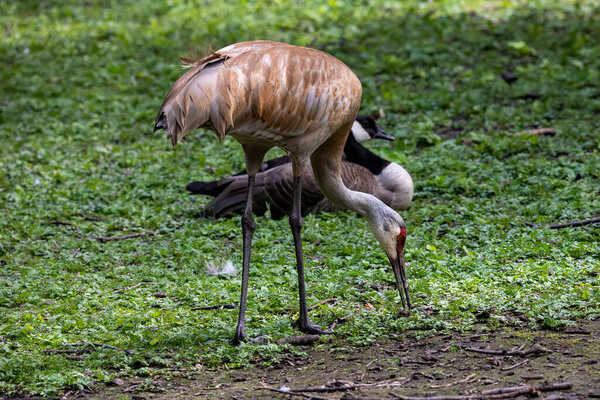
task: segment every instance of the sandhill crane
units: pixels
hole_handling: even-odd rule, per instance
[[[342,180],[348,189],[372,194],[395,210],[406,210],[410,205],[413,193],[413,182],[407,171],[401,166],[379,157],[361,145],[357,139],[366,140],[372,138],[366,131],[362,132],[353,127],[345,145],[341,171]],[[270,167],[262,165],[266,168],[256,174],[253,198],[253,213],[259,215],[265,214],[268,205],[272,219],[280,219],[287,215],[291,207],[293,176],[291,162],[287,156],[274,159],[278,165]],[[205,207],[205,214],[214,217],[226,217],[243,211],[247,192],[247,174],[238,174],[218,181],[206,182],[193,182],[186,187],[193,194],[204,194],[216,197]],[[302,176],[301,216],[326,211],[332,212],[340,209],[324,197],[319,189],[311,168],[306,168]],[[373,121],[374,128],[371,132],[382,131]]]
[[[267,41],[253,41],[233,44],[197,61],[187,60],[191,68],[173,84],[158,112],[155,129],[165,129],[174,147],[189,132],[201,126],[210,127],[221,141],[227,134],[233,136],[243,147],[248,175],[248,193],[242,218],[243,250],[242,280],[238,322],[233,343],[248,339],[245,328],[245,320],[251,244],[256,225],[252,217],[252,201],[255,176],[268,149],[277,146],[285,150],[292,160],[293,179],[293,200],[289,219],[295,245],[299,290],[299,317],[296,324],[302,332],[320,334],[327,333],[309,322],[306,300],[301,236],[302,218],[300,214],[301,177],[310,160],[317,183],[327,198],[339,206],[353,210],[366,218],[372,232],[383,248],[392,266],[403,306],[411,307],[404,266],[405,224],[399,214],[372,195],[350,190],[344,186],[341,176],[341,158],[345,142],[359,109],[362,92],[361,84],[356,76],[345,64],[328,54],[314,49]]]
[[[392,141],[396,140],[393,136],[389,135],[370,117],[365,115],[359,114],[356,118],[349,136],[354,138],[359,144],[375,138]],[[223,191],[229,182],[225,182],[222,180],[209,182],[197,181],[191,182],[185,187],[191,194],[202,194],[214,197]],[[259,173],[283,164],[291,163],[290,157],[286,155],[278,157],[262,162]],[[242,170],[232,176],[243,176],[247,179],[247,170]],[[348,145],[348,140],[345,146],[344,156]]]

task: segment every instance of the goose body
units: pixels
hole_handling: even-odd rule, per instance
[[[361,140],[370,140],[378,129],[366,134],[358,133],[356,125],[362,128],[356,121],[344,147],[345,158],[342,162],[341,176],[345,186],[352,190],[368,193],[373,195],[395,210],[406,210],[410,205],[413,193],[413,182],[407,171],[401,166],[379,157],[361,145],[357,137]],[[277,161],[274,166],[263,165],[261,171],[257,173],[253,199],[253,211],[260,216],[269,208],[272,219],[280,219],[288,214],[291,206],[293,177],[290,160],[284,156],[268,161]],[[218,181],[190,183],[187,188],[192,194],[206,194],[215,197],[206,207],[205,214],[215,217],[224,217],[243,211],[247,187],[247,174],[238,174]],[[302,177],[302,215],[327,211],[332,212],[341,209],[329,201],[318,188],[312,169],[307,168]]]
[[[310,161],[315,180],[325,196],[336,205],[353,210],[366,218],[373,233],[388,257],[394,273],[402,303],[411,307],[404,267],[405,223],[398,213],[372,195],[350,190],[343,184],[341,160],[345,142],[358,113],[362,92],[359,80],[347,66],[332,56],[317,50],[269,41],[253,41],[230,45],[200,60],[190,62],[191,69],[176,81],[167,95],[158,112],[155,129],[165,129],[174,147],[189,132],[201,126],[211,127],[221,141],[227,135],[231,135],[241,144],[244,151],[248,176],[246,201],[242,216],[243,250],[242,280],[238,322],[233,342],[248,339],[245,328],[245,319],[252,238],[256,225],[252,217],[253,196],[256,176],[266,151],[275,145],[287,151],[292,163],[292,204],[289,219],[295,246],[300,308],[296,324],[301,331],[309,333],[327,333],[309,322],[306,300],[301,233],[302,222],[301,205],[302,176]]]

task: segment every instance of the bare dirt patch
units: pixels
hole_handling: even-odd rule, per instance
[[[488,333],[485,327],[468,333],[450,333],[445,335],[411,332],[378,342],[367,348],[338,347],[334,349],[319,346],[305,348],[306,356],[288,355],[278,365],[267,368],[256,367],[248,370],[224,370],[204,371],[190,379],[185,379],[175,373],[170,379],[156,379],[149,385],[135,387],[136,382],[129,382],[86,396],[91,399],[188,399],[211,398],[246,399],[272,398],[357,399],[395,399],[404,396],[471,396],[471,398],[517,398],[540,397],[550,399],[575,399],[600,398],[600,321],[589,321],[563,331],[544,331],[503,327]],[[511,387],[522,387],[521,392],[506,390]],[[285,394],[274,390],[286,391],[292,390],[295,394]],[[562,384],[570,389],[554,390]],[[493,397],[504,392],[504,397]]]

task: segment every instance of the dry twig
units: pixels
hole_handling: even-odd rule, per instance
[[[333,302],[336,300],[333,298],[328,298],[326,299],[321,301],[309,307],[308,306],[308,311],[314,310],[315,309],[321,305],[327,304],[328,303]]]
[[[191,311],[203,310],[224,309],[233,309],[237,308],[237,304],[218,304],[214,305],[200,306],[191,308]]]
[[[556,130],[554,128],[550,127],[544,127],[546,128],[541,128],[529,129],[519,132],[516,133],[516,135],[548,135],[552,136],[556,134]]]
[[[475,375],[476,374],[470,374],[472,375],[468,375],[466,378],[456,381],[443,384],[436,385],[432,385],[429,387],[433,388],[450,387],[458,384],[465,383],[469,383]]]
[[[558,229],[570,227],[577,227],[596,223],[600,223],[600,217],[595,217],[593,218],[575,221],[564,223],[557,223],[544,226],[537,225],[537,224],[525,221],[524,224],[527,226],[534,228],[541,228],[543,227],[551,229]]]
[[[539,354],[550,353],[551,351],[543,347],[538,344],[534,344],[531,349],[524,351],[519,349],[515,350],[507,350],[503,349],[497,350],[490,349],[470,348],[464,348],[465,351],[481,353],[486,354],[500,355],[521,356],[526,356],[532,354]]]
[[[524,360],[511,366],[501,368],[502,371],[506,371],[511,370],[518,367],[528,363],[529,361],[529,359],[525,359],[527,360]]]
[[[512,398],[526,394],[533,394],[537,392],[542,392],[562,390],[567,390],[572,388],[573,384],[569,382],[560,382],[556,383],[547,383],[536,385],[527,385],[508,387],[490,389],[481,391],[480,393],[475,393],[467,395],[458,395],[424,396],[405,396],[396,394],[392,394],[398,399],[403,400],[467,400],[490,399],[501,399]]]
[[[261,382],[261,387],[257,388],[258,389],[263,389],[275,392],[291,395],[299,396],[315,400],[329,400],[328,398],[305,393],[290,391],[292,390],[287,390],[279,389],[272,387],[268,385],[264,382]]]

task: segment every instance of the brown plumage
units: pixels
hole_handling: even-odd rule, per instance
[[[258,215],[265,214],[268,205],[272,217],[276,220],[288,215],[292,203],[293,181],[292,164],[284,164],[256,174],[254,191],[253,212]],[[247,176],[225,178],[222,182],[228,184],[227,188],[217,196],[207,205],[206,212],[210,215],[217,217],[222,217],[229,214],[242,211],[247,194]],[[369,170],[359,165],[347,162],[341,162],[341,173],[344,184],[349,189],[371,194],[381,199],[387,204],[391,204],[391,198],[387,191]],[[341,208],[328,201],[320,190],[312,170],[308,167],[302,176],[302,216],[312,213],[337,211]]]
[[[406,230],[404,222],[398,214],[372,195],[349,190],[344,186],[341,176],[341,158],[345,142],[359,109],[362,91],[359,80],[346,65],[328,54],[313,49],[266,41],[236,43],[224,48],[199,61],[173,85],[158,113],[155,129],[165,129],[174,146],[191,130],[201,126],[210,126],[221,140],[226,135],[232,135],[243,147],[248,175],[248,193],[242,218],[243,244],[242,286],[238,321],[234,342],[246,339],[245,317],[249,272],[250,251],[255,225],[252,215],[252,200],[256,176],[267,149],[277,146],[287,151],[292,161],[293,183],[293,201],[289,218],[295,245],[299,287],[300,311],[297,323],[300,330],[309,333],[327,333],[310,323],[306,303],[301,234],[302,218],[300,214],[302,175],[310,159],[316,182],[326,197],[334,203],[357,212],[366,218],[374,235],[382,246],[392,265],[401,299],[411,307],[404,269],[404,249]]]

